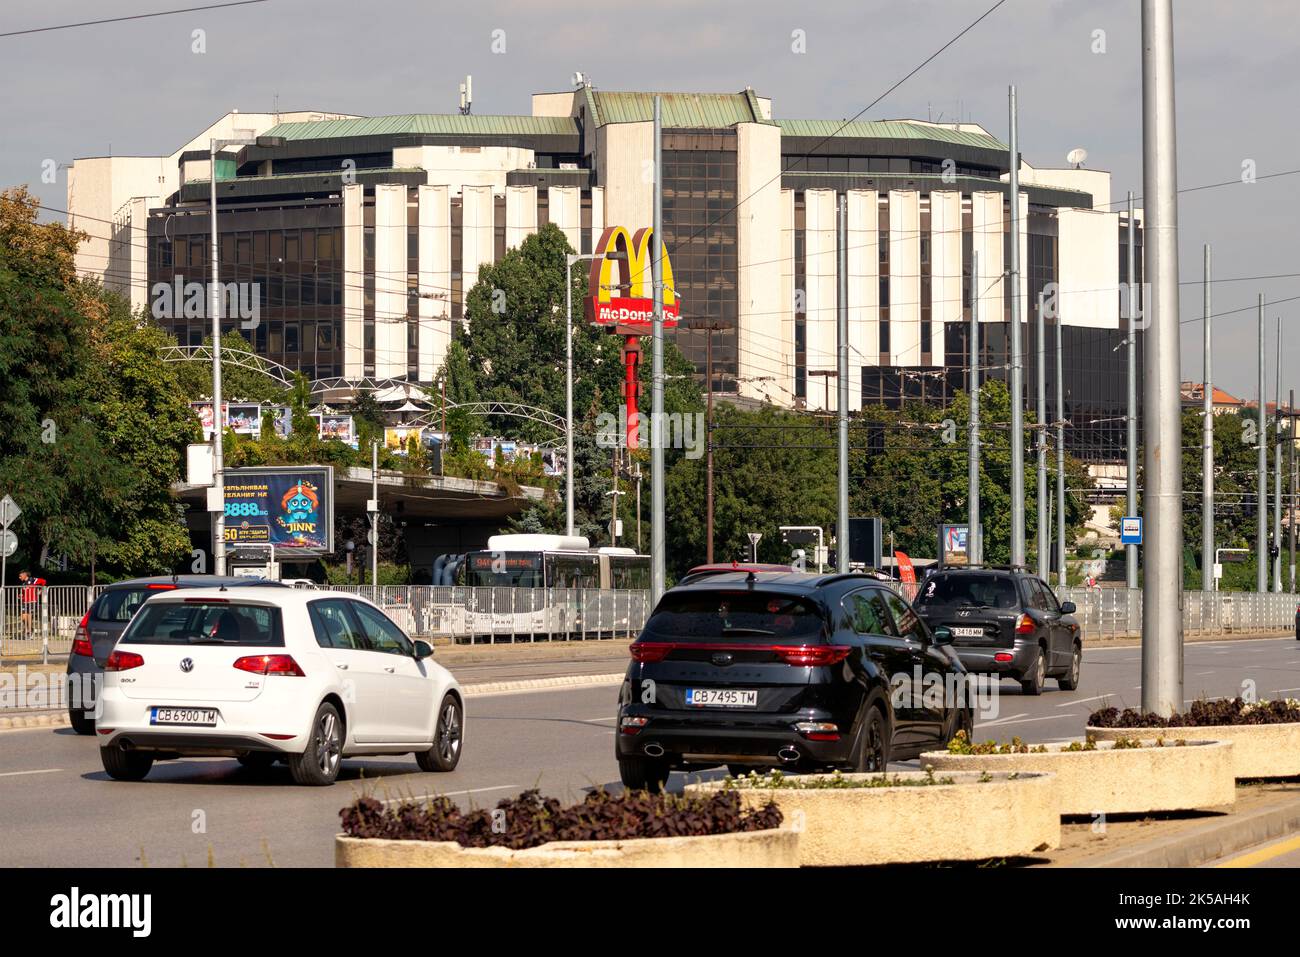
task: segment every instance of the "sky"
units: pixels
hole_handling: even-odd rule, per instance
[[[28,184],[47,206],[66,206],[66,172],[43,184],[42,163],[98,154],[168,154],[226,111],[321,110],[373,115],[456,111],[459,82],[473,74],[474,112],[529,114],[531,92],[568,90],[576,70],[605,90],[736,92],[748,86],[772,100],[775,117],[848,119],[874,102],[992,6],[996,0],[821,0],[797,5],[784,0],[660,0],[656,3],[481,0],[457,4],[414,0],[269,0],[233,7],[0,38],[0,186]],[[1176,0],[1175,25],[1183,378],[1202,378],[1202,245],[1213,246],[1214,377],[1217,385],[1247,399],[1256,394],[1257,294],[1265,294],[1270,397],[1276,318],[1283,327],[1283,392],[1300,386],[1300,264],[1293,230],[1300,217],[1300,140],[1293,109],[1300,96],[1300,37],[1295,0],[1231,4],[1216,0]],[[909,117],[973,121],[1006,139],[1008,84],[1018,87],[1020,152],[1034,166],[1064,166],[1067,151],[1083,146],[1089,167],[1112,171],[1112,199],[1141,193],[1140,4],[1135,0],[1006,0],[997,9],[862,115],[863,120]],[[206,0],[6,0],[0,7],[0,33],[202,5]],[[1243,169],[1254,168],[1255,182],[1242,182]]]

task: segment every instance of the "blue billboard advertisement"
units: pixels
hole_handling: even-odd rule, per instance
[[[225,539],[228,545],[267,545],[304,554],[315,554],[333,551],[333,470],[331,466],[275,467],[225,470]]]

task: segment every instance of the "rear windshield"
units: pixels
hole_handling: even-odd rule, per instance
[[[198,599],[189,599],[179,602],[173,601],[149,603],[134,618],[121,639],[123,644],[231,645],[264,647],[282,647],[284,643],[279,608],[225,601],[221,602]]]
[[[727,639],[756,640],[816,638],[821,632],[823,622],[819,610],[812,602],[793,596],[755,591],[726,591],[700,590],[666,594],[642,630],[642,637],[651,640],[710,640]]]
[[[984,607],[1008,609],[1018,607],[1019,602],[1013,580],[1006,576],[973,574],[947,575],[939,574],[929,578],[921,587],[913,604],[923,607],[927,605],[951,605]]]
[[[130,621],[134,614],[147,599],[166,589],[151,589],[143,587],[114,589],[104,592],[95,603],[90,617],[96,621],[124,623]]]

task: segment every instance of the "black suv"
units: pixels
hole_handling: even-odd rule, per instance
[[[98,686],[96,681],[103,671],[109,655],[138,608],[153,595],[180,588],[269,586],[286,587],[279,582],[254,577],[188,574],[140,578],[121,581],[104,586],[77,627],[66,670],[67,676],[77,676],[80,686],[74,695],[69,685],[69,721],[76,734],[89,735],[94,733],[94,693]],[[76,705],[93,705],[89,709]]]
[[[952,634],[952,647],[969,671],[1018,679],[1024,694],[1039,695],[1047,678],[1055,678],[1061,690],[1075,690],[1080,683],[1082,634],[1072,602],[1059,603],[1051,588],[1038,577],[1017,568],[976,567],[933,571],[920,586],[914,604],[917,611],[931,628],[946,627]]]
[[[958,730],[972,731],[973,710],[966,698],[966,671],[948,645],[946,631],[932,632],[902,598],[878,581],[862,576],[737,571],[697,577],[666,592],[630,650],[632,660],[620,692],[615,752],[625,787],[659,790],[672,770],[696,770],[725,764],[734,775],[751,768],[884,770],[888,762],[944,746]],[[920,693],[938,681],[944,693]]]

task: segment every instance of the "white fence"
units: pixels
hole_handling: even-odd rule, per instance
[[[484,588],[441,586],[347,586],[336,590],[359,594],[377,603],[410,634],[423,637],[448,637],[463,643],[515,643],[546,640],[635,638],[650,613],[649,591],[639,590]],[[4,622],[0,640],[0,657],[63,655],[69,653],[76,627],[100,589],[83,586],[51,586],[39,590],[37,603],[23,603],[21,586],[10,586],[3,590]],[[1184,591],[1183,620],[1185,633],[1287,633],[1294,628],[1298,597],[1292,594]],[[1142,598],[1141,590],[1068,588],[1058,591],[1058,599],[1074,601],[1086,637],[1138,636],[1141,630]]]
[[[409,633],[421,637],[449,637],[460,642],[501,643],[636,637],[650,611],[649,591],[641,590],[486,588],[437,586],[345,586],[335,590],[362,595],[378,604]],[[4,622],[0,640],[0,657],[65,655],[69,652],[78,624],[101,589],[84,586],[51,586],[38,590],[36,603],[23,602],[20,585],[3,589]]]
[[[1183,628],[1186,634],[1274,633],[1294,630],[1298,598],[1294,593],[1206,592],[1197,590],[1182,592]],[[1143,602],[1141,589],[1105,588],[1066,588],[1057,591],[1058,600],[1073,601],[1077,606],[1076,614],[1087,637],[1138,636],[1141,632]]]

